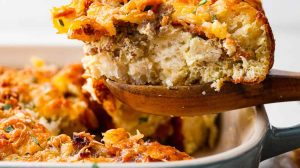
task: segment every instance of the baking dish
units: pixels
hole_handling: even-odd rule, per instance
[[[296,148],[300,147],[300,126],[297,126],[290,128],[279,129],[271,126],[267,117],[265,109],[262,105],[257,107],[232,111],[222,114],[221,113],[220,122],[221,132],[219,142],[215,149],[195,154],[195,159],[188,161],[183,161],[163,163],[149,163],[145,164],[127,163],[104,163],[98,164],[98,167],[150,167],[154,168],[163,167],[182,167],[189,168],[187,167],[228,168],[236,167],[251,168],[257,167],[261,161]],[[81,47],[65,46],[45,46],[0,46],[0,66],[7,66],[22,67],[29,64],[30,57],[37,56],[42,58],[51,64],[62,65],[69,63],[80,62]],[[96,166],[92,163],[33,163],[11,162],[0,162],[0,167],[89,167]]]

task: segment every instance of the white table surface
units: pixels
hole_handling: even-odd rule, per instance
[[[58,6],[67,3],[69,0],[5,0],[0,0],[0,45],[30,45],[34,44],[45,45],[56,45],[79,46],[80,42],[77,41],[67,40],[64,35],[55,35],[55,31],[52,27],[50,20],[50,10],[52,6]],[[276,48],[274,68],[278,69],[294,71],[300,72],[300,56],[298,52],[300,42],[297,40],[300,40],[300,0],[263,0],[266,13],[273,29],[276,41]],[[278,127],[285,127],[300,124],[300,102],[291,102],[289,103],[283,103],[268,105],[266,106],[271,123]]]

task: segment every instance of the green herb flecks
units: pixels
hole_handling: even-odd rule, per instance
[[[36,105],[32,102],[25,105],[26,110],[27,109],[34,110],[36,107]]]
[[[193,14],[196,14],[197,11],[199,6],[201,6],[207,3],[207,0],[201,0],[198,4],[198,5],[193,12]]]
[[[47,137],[47,141],[50,141],[52,137],[49,137],[48,139]]]
[[[201,0],[198,5],[199,6],[201,6],[207,3],[207,0]]]
[[[143,116],[139,118],[139,124],[145,123],[148,122],[149,118],[145,116]]]
[[[38,140],[34,135],[30,134],[30,136],[33,142],[41,148],[42,148]]]
[[[198,8],[197,6],[193,12],[193,14],[196,14]]]
[[[92,168],[98,168],[100,167],[96,164],[98,163],[93,163]]]
[[[58,20],[60,25],[63,27],[65,26],[65,25],[62,19],[60,19]]]
[[[2,108],[4,109],[2,110],[10,110],[12,107],[12,105],[8,104],[4,104]]]
[[[23,100],[22,102],[21,100],[21,107],[25,109],[33,110],[37,107],[36,106],[33,102],[27,102]]]
[[[212,16],[212,21],[213,23],[216,19],[217,21],[217,17],[214,13]]]
[[[9,125],[11,126],[9,126],[5,128],[5,132],[9,133],[13,131],[14,130],[13,126]]]

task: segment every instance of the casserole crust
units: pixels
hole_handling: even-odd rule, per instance
[[[249,0],[245,1],[239,0],[133,0],[129,1],[117,0],[110,1],[102,0],[74,0],[69,5],[53,9],[53,22],[59,33],[68,33],[69,38],[84,41],[85,45],[85,56],[82,61],[88,78],[98,79],[104,76],[116,81],[142,85],[149,84],[171,86],[216,82],[212,85],[219,91],[222,82],[227,81],[250,84],[262,82],[273,65],[274,45],[274,40],[270,26],[261,6],[261,2],[256,0]]]
[[[5,67],[0,67],[0,104],[32,111],[35,118],[45,125],[50,132],[55,135],[63,132],[70,135],[74,132],[78,132],[90,129],[92,130],[98,128],[99,123],[93,111],[94,110],[86,94],[81,88],[85,81],[81,76],[83,73],[82,65],[78,64],[69,65],[61,69],[54,66],[46,66],[43,60],[36,58],[32,60],[34,67],[27,67],[23,69],[17,69]]]
[[[96,162],[143,162],[164,161],[187,160],[192,158],[185,153],[184,153],[177,150],[173,147],[162,145],[156,142],[146,142],[142,141],[143,135],[138,132],[136,135],[131,135],[125,131],[125,129],[119,129],[109,130],[103,134],[103,144],[95,140],[95,136],[84,132],[78,133],[74,133],[72,138],[64,134],[56,136],[51,136],[50,132],[41,124],[31,116],[29,110],[6,109],[2,105],[0,112],[0,116],[7,116],[4,118],[1,117],[0,130],[0,160],[7,161],[40,161],[73,162],[83,161]]]
[[[143,141],[144,135],[135,129],[134,136],[126,132],[124,128],[115,129],[109,130],[103,134],[102,143],[95,140],[95,136],[81,131],[88,130],[95,130],[99,131],[100,127],[107,130],[106,123],[99,123],[97,119],[105,116],[101,112],[102,104],[92,104],[83,90],[82,86],[85,80],[81,77],[83,70],[82,66],[79,64],[70,65],[58,70],[55,66],[45,66],[45,63],[39,59],[33,59],[34,67],[29,67],[22,69],[16,69],[4,67],[0,68],[0,160],[13,161],[45,161],[68,162],[86,161],[95,162],[142,162],[165,161],[184,160],[192,158],[188,154],[179,151],[173,147],[161,145],[157,142]],[[130,124],[128,120],[124,122]],[[68,135],[60,133],[68,133]],[[72,139],[69,135],[73,135]]]

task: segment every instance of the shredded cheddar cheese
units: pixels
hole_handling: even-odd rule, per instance
[[[113,0],[109,2],[104,1],[86,0],[73,0],[70,4],[59,8],[55,8],[52,10],[52,14],[54,26],[58,31],[58,33],[68,33],[70,39],[78,39],[84,41],[96,41],[103,36],[115,36],[116,34],[118,25],[125,23],[137,24],[138,25],[148,21],[153,21],[159,17],[159,8],[164,5],[172,6],[174,10],[171,20],[175,24],[189,25],[192,24],[198,26],[205,34],[222,39],[226,37],[227,31],[226,23],[222,23],[218,22],[210,24],[205,24],[212,21],[211,19],[214,15],[210,9],[214,2],[213,0],[209,0],[202,4],[199,0],[187,1],[189,0],[139,0],[123,1]],[[165,19],[162,23],[166,23]]]

